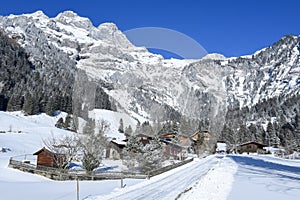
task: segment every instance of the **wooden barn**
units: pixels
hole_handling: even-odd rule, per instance
[[[60,154],[56,154],[52,152],[44,147],[33,154],[37,156],[37,165],[38,167],[42,166],[47,167],[58,167],[59,165],[63,165],[63,164],[65,160],[65,156]]]
[[[250,142],[249,142],[239,145],[238,150],[239,153],[252,153],[263,152],[264,150],[263,148],[267,146],[263,144],[256,142],[252,141]]]

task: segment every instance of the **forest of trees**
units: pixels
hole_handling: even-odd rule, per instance
[[[0,110],[5,111],[14,111],[21,110],[30,115],[44,112],[52,116],[55,110],[59,110],[72,113],[72,98],[75,67],[75,63],[68,61],[67,57],[58,60],[58,56],[48,52],[46,50],[52,47],[47,46],[40,52],[48,55],[48,60],[33,63],[29,61],[29,56],[25,51],[18,43],[4,35],[0,29],[0,75],[1,79],[0,96]]]
[[[226,118],[226,122],[220,135],[220,139],[225,141],[229,144],[233,145],[251,141],[259,142],[268,145],[277,147],[278,146],[282,146],[291,151],[300,150],[300,117],[299,119],[300,111],[300,95],[294,95],[289,97],[282,96],[263,101],[250,108],[248,107],[234,109],[227,112]]]

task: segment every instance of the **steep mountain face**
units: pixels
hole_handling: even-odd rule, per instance
[[[28,56],[28,63],[34,70],[26,72],[27,76],[37,70],[44,78],[39,78],[44,81],[44,87],[40,88],[39,94],[43,94],[43,90],[50,91],[43,99],[50,99],[54,96],[68,99],[66,104],[73,107],[71,111],[81,115],[94,108],[101,108],[126,112],[140,121],[148,120],[161,122],[167,120],[179,121],[190,119],[205,121],[209,129],[214,133],[230,142],[228,127],[235,127],[242,121],[247,130],[251,124],[257,126],[257,121],[264,122],[274,122],[274,116],[265,115],[259,109],[267,110],[271,107],[266,102],[274,102],[278,108],[291,98],[299,104],[299,86],[300,80],[299,47],[300,37],[292,36],[285,36],[278,42],[252,55],[235,58],[226,58],[222,56],[209,55],[200,60],[164,60],[162,56],[149,53],[146,49],[132,45],[113,23],[104,23],[97,27],[93,26],[89,19],[81,17],[71,11],[67,11],[54,18],[49,18],[40,11],[27,15],[0,17],[0,25],[6,35],[15,40],[24,50]],[[289,106],[286,110],[293,109],[282,116],[285,122],[291,122],[299,111],[299,107]],[[55,106],[56,109],[67,109],[63,106]],[[25,89],[23,96],[31,90]],[[248,115],[242,115],[245,110],[246,108]],[[7,102],[12,97],[7,96]],[[254,110],[255,107],[265,107]],[[295,125],[292,130],[297,130]],[[261,130],[261,135],[266,128]],[[252,139],[248,135],[247,140]],[[239,127],[234,129],[243,130]],[[31,80],[32,84],[37,82]]]

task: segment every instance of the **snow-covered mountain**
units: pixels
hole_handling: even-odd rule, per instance
[[[135,47],[118,28],[114,23],[103,23],[96,28],[88,18],[81,17],[71,11],[64,12],[53,18],[49,18],[43,12],[39,11],[32,14],[15,15],[0,17],[0,26],[5,34],[17,41],[29,56],[29,60],[36,70],[50,79],[54,77],[56,81],[52,85],[59,85],[59,89],[69,86],[61,92],[65,98],[72,96],[72,111],[79,110],[90,110],[95,108],[115,110],[126,113],[140,121],[163,121],[168,119],[179,121],[185,118],[209,121],[209,129],[213,132],[219,134],[226,122],[226,115],[233,110],[253,107],[268,99],[281,98],[282,103],[287,98],[294,96],[299,96],[300,87],[300,58],[299,50],[300,36],[287,35],[271,46],[259,51],[252,55],[233,58],[226,58],[222,55],[214,54],[208,55],[200,60],[178,60],[174,59],[166,60],[162,56],[150,53],[144,47]],[[286,117],[293,117],[300,112],[298,108]],[[65,104],[70,104],[69,98],[67,102],[59,108],[66,109]],[[67,73],[62,76],[57,75],[63,72]],[[49,92],[49,96],[56,92]]]

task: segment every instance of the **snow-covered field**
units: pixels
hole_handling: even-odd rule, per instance
[[[76,181],[53,181],[40,176],[22,172],[14,169],[8,168],[8,162],[10,157],[28,154],[32,154],[43,146],[43,139],[46,139],[52,136],[52,134],[58,137],[67,134],[74,134],[74,133],[56,128],[55,123],[59,118],[64,116],[64,114],[55,117],[51,117],[44,114],[33,116],[25,116],[20,112],[6,113],[8,112],[0,112],[0,150],[3,148],[7,148],[11,150],[4,153],[0,151],[0,200],[14,200],[25,199],[36,200],[47,199],[52,200],[56,199],[63,200],[76,199]],[[106,194],[120,187],[120,180],[112,180],[108,181],[80,181],[80,199],[86,198],[90,195]],[[124,183],[128,186],[136,184],[143,180],[124,179]]]
[[[94,200],[103,199],[172,199],[178,198],[183,200],[198,199],[220,200],[225,199],[239,200],[242,199],[268,199],[277,200],[286,199],[293,200],[299,199],[300,193],[300,161],[280,159],[270,156],[224,155],[215,155],[200,159],[195,159],[195,161],[147,180],[124,179],[125,188],[120,188],[120,180],[92,181],[80,181],[80,199],[90,199]],[[13,169],[7,167],[9,158],[12,156],[31,154],[43,146],[43,140],[53,135],[58,136],[74,133],[55,128],[54,125],[60,116],[50,117],[44,114],[28,117],[19,112],[10,113],[0,112],[0,149],[5,148],[11,149],[5,153],[0,151],[0,199],[10,200],[25,199],[35,200],[45,199],[49,200],[60,199],[67,200],[76,199],[76,181],[53,181],[40,176],[26,173]]]

